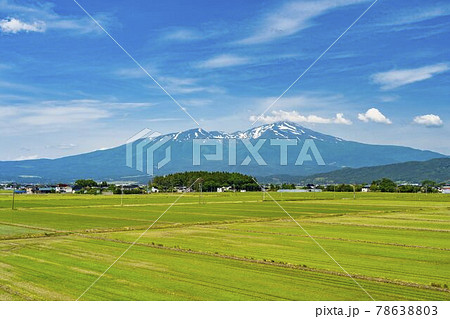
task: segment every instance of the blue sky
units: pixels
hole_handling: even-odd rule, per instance
[[[257,117],[374,2],[363,0],[273,1],[121,1],[77,0],[206,130],[236,131],[249,128]],[[46,157],[52,158],[120,145],[136,132],[146,127],[166,133],[192,128],[197,126],[73,1],[28,1],[0,0],[0,161]],[[361,142],[402,145],[450,154],[449,134],[450,82],[450,5],[447,1],[379,0],[255,125],[281,120],[291,120],[318,131]]]

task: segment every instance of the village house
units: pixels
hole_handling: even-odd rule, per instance
[[[151,187],[151,192],[154,193],[159,193],[159,189],[156,187]]]
[[[446,186],[442,186],[441,191],[443,194],[450,194],[450,185],[444,185]]]
[[[230,186],[226,187],[219,187],[217,188],[217,192],[224,192],[229,191],[233,188]]]
[[[65,184],[58,184],[57,186],[56,184],[55,191],[57,193],[71,193],[73,192],[73,188],[69,185]]]

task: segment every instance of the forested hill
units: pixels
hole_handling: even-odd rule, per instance
[[[368,183],[383,178],[388,178],[395,181],[399,181],[415,183],[419,183],[424,180],[431,180],[440,183],[450,183],[450,158],[439,158],[421,162],[416,161],[371,167],[357,168],[358,169],[346,168],[326,173],[312,175],[308,177],[298,179],[304,182],[323,183]]]
[[[195,190],[199,190],[199,186],[201,183],[203,191],[216,191],[217,188],[222,187],[230,187],[237,190],[258,190],[259,186],[255,182],[252,176],[246,175],[240,173],[195,171],[189,171],[191,172],[186,172],[170,174],[163,176],[157,176],[152,179],[150,185],[156,187],[162,191],[169,191],[175,188],[186,187],[191,187]]]

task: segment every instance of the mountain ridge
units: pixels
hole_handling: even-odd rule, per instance
[[[305,177],[297,176],[271,176],[262,179],[266,182],[291,182],[307,184],[307,183],[320,184],[348,184],[352,183],[361,184],[370,183],[375,180],[387,178],[397,182],[416,183],[420,183],[425,180],[432,180],[439,183],[450,183],[450,157],[438,158],[425,161],[411,161],[402,163],[398,163],[379,166],[356,168],[346,168],[326,173],[317,174]]]
[[[291,122],[278,122],[259,126],[243,131],[238,131],[231,133],[216,131],[208,131],[198,128],[158,136],[150,143],[156,143],[165,138],[169,140],[165,146],[171,146],[171,160],[154,174],[158,175],[186,171],[199,170],[239,172],[256,176],[266,176],[278,174],[287,174],[293,176],[306,176],[333,171],[346,167],[358,168],[365,166],[375,166],[405,162],[409,160],[423,161],[446,156],[435,152],[394,145],[378,145],[359,143],[320,133]],[[26,181],[30,182],[64,181],[68,182],[80,178],[89,178],[111,180],[121,180],[127,177],[133,177],[140,181],[148,180],[149,176],[135,169],[125,165],[126,151],[126,144],[109,149],[101,150],[54,159],[42,159],[18,161],[0,161],[0,181]],[[200,167],[193,165],[193,144],[195,139],[217,139],[222,140],[223,154],[223,161],[206,160],[202,152]],[[307,140],[311,140],[323,158],[326,165],[317,165],[314,161],[315,157],[301,165],[296,165],[297,156]],[[287,151],[287,165],[281,165],[280,156],[280,146],[272,146],[269,140],[273,139],[292,139],[297,146],[291,146]],[[258,165],[255,158],[249,155],[249,149],[241,140],[250,140],[252,145],[256,145],[256,140],[264,140],[258,151],[262,158],[266,161],[266,165]],[[227,160],[231,153],[230,142],[233,138],[237,140],[235,165],[231,165]],[[155,158],[164,158],[165,147],[156,150],[154,154]],[[214,154],[213,146],[205,146],[201,151],[208,154]],[[135,153],[132,161],[136,161]]]

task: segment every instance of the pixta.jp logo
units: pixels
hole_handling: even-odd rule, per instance
[[[277,139],[243,139],[231,137],[224,138],[178,139],[179,134],[169,135],[162,135],[158,132],[146,128],[128,139],[126,143],[126,166],[137,170],[151,176],[170,162],[175,157],[176,171],[198,170],[203,165],[209,170],[213,169],[222,170],[227,166],[246,166],[250,165],[263,166],[271,165],[276,166],[285,166],[289,165],[300,166],[307,162],[314,162],[318,165],[326,165],[313,139],[304,139],[306,140],[275,138]],[[288,154],[297,155],[289,160]],[[167,143],[172,140],[178,143]],[[176,151],[180,154],[171,154]]]
[[[130,167],[149,175],[154,175],[154,169],[160,169],[171,161],[171,146],[169,145],[165,147],[165,157],[156,163],[154,157],[155,151],[164,146],[171,138],[170,136],[162,136],[161,133],[146,128],[128,139],[126,143],[126,166]]]
[[[228,145],[224,146],[224,139],[193,139],[193,166],[201,165],[202,153],[205,161],[224,161],[224,148],[228,150],[228,154],[227,161],[229,166],[247,166],[254,160],[258,166],[264,166],[268,165],[266,161],[263,157],[260,152],[262,148],[266,143],[268,139],[241,139],[231,138],[226,141]],[[313,139],[306,139],[302,144],[294,165],[296,166],[303,165],[304,162],[313,160],[309,152],[313,155],[318,165],[326,165]],[[300,140],[294,139],[280,139],[269,139],[268,145],[268,148],[279,148],[277,162],[273,165],[288,166],[288,150],[289,146],[298,148]],[[239,148],[245,157],[241,162],[238,162],[238,147],[242,144],[244,147]],[[214,153],[203,154],[201,150],[207,147],[214,149]]]

